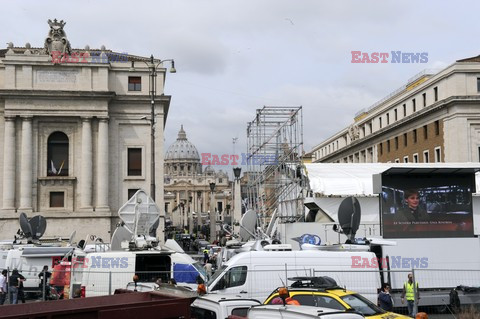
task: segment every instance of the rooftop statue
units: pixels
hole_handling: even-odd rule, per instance
[[[53,21],[49,19],[48,22],[50,29],[47,37],[45,40],[43,52],[45,54],[52,55],[52,52],[57,51],[55,52],[60,52],[61,55],[67,54],[71,54],[71,49],[70,44],[63,29],[64,25],[67,23],[62,20],[58,22],[56,18]]]

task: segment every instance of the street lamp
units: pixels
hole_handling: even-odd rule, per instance
[[[171,64],[170,73],[176,73],[175,65],[173,59],[155,60],[153,55],[151,55],[149,63],[141,61],[146,64],[149,69],[149,83],[150,87],[149,89],[151,104],[151,122],[150,120],[151,130],[150,134],[151,136],[151,178],[150,193],[151,197],[155,202],[156,196],[155,167],[155,108],[156,86],[157,68],[165,62],[170,62]],[[134,70],[134,61],[132,61],[132,66],[130,70]]]
[[[234,209],[232,221],[232,232],[234,232],[234,223],[235,221],[240,222],[241,216],[241,196],[240,185],[239,180],[240,182],[241,167],[237,167],[233,168],[234,178],[235,176],[234,185]]]
[[[215,184],[216,183],[212,182],[208,185],[210,186],[211,193],[210,222],[210,240],[213,244],[213,240],[214,242],[216,238],[216,217],[214,203],[214,196]]]

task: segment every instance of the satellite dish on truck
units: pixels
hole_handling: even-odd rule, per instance
[[[29,222],[26,214],[22,212],[19,217],[19,219],[20,227],[25,237],[28,241],[28,243],[31,243],[32,242],[33,232],[31,226]]]
[[[123,250],[122,246],[122,242],[129,242],[132,240],[132,236],[133,236],[132,232],[122,225],[119,225],[115,230],[112,236],[110,246],[112,251],[119,251]]]
[[[242,217],[240,221],[240,229],[239,233],[242,241],[248,241],[251,237],[255,238],[255,231],[257,219],[257,215],[255,211],[253,210],[248,210]]]
[[[352,243],[354,242],[355,235],[359,227],[361,218],[361,212],[360,205],[358,201],[355,197],[348,197],[343,200],[340,205],[338,211],[338,219],[340,224],[341,232],[347,236],[348,240]]]
[[[23,233],[23,236],[27,239],[28,243],[32,243],[34,241],[38,241],[44,234],[46,230],[47,225],[46,220],[43,216],[39,215],[35,216],[29,220],[26,214],[22,212],[19,217],[20,227]]]
[[[151,197],[146,194],[144,190],[139,190],[119,209],[118,214],[123,223],[123,227],[132,233],[130,240],[132,248],[144,248],[150,246],[155,246],[159,243],[156,238],[150,236],[150,230],[158,220],[160,216],[160,212],[156,204]]]
[[[46,227],[47,225],[46,220],[43,216],[39,215],[37,215],[32,218],[29,221],[32,231],[32,235],[34,240],[40,239],[43,235],[45,233]]]

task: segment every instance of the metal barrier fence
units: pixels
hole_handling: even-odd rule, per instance
[[[242,293],[242,296],[259,299],[262,303],[267,296],[280,286],[293,284],[289,278],[298,277],[309,277],[328,276],[334,279],[338,285],[365,297],[377,305],[378,294],[383,282],[389,284],[392,288],[391,294],[396,312],[407,313],[407,301],[402,302],[401,297],[404,286],[408,279],[408,274],[412,273],[414,281],[418,283],[418,292],[414,284],[414,311],[420,310],[428,313],[449,312],[458,312],[470,304],[480,308],[480,270],[428,269],[401,269],[385,270],[380,272],[376,269],[347,269],[317,270],[313,268],[290,268],[280,264],[261,268],[249,269],[245,266],[233,268],[221,275],[224,279],[224,289],[220,289],[210,286],[210,292],[215,289],[219,292]],[[51,299],[50,283],[57,294],[56,299],[63,294],[67,297],[80,296],[81,285],[85,287],[85,297],[114,294],[115,289],[124,288],[135,289],[133,272],[119,269],[101,269],[97,270],[82,268],[75,268],[68,272],[61,272],[55,271],[49,283],[44,282],[44,286],[40,286],[39,271],[28,271],[20,272],[26,279],[24,286],[25,291],[36,291],[38,299]],[[152,290],[155,282],[167,283],[172,277],[183,280],[177,280],[177,285],[189,287],[195,291],[197,284],[197,272],[188,271],[171,273],[171,271],[143,271],[134,273],[138,276],[137,287],[139,291]],[[58,285],[68,276],[71,280],[71,285]],[[7,279],[12,275],[9,269]],[[13,298],[7,296],[7,302]]]

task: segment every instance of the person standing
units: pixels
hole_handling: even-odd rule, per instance
[[[20,277],[19,273],[17,269],[13,269],[12,274],[9,278],[9,282],[10,300],[10,304],[17,304],[18,302],[18,292],[19,286],[20,280],[19,282]]]
[[[1,274],[0,277],[0,305],[3,305],[5,302],[7,294],[7,270],[4,269]]]
[[[47,300],[50,291],[50,287],[49,282],[51,276],[51,272],[48,271],[48,265],[44,265],[42,270],[38,275],[38,276],[40,280],[40,288],[42,292],[45,291],[45,297]]]
[[[401,297],[401,301],[403,305],[404,302],[406,298],[407,302],[408,312],[409,316],[414,318],[416,314],[414,309],[415,301],[415,296],[414,285],[416,286],[415,288],[416,292],[417,304],[419,300],[420,299],[418,283],[413,281],[413,274],[409,272],[408,277],[408,281],[405,282],[403,286],[403,291]]]
[[[391,288],[389,284],[385,283],[384,282],[382,289],[379,294],[378,297],[378,305],[383,309],[387,311],[393,311],[393,299],[391,295],[390,294],[390,290]]]
[[[209,280],[212,277],[213,271],[212,272],[213,266],[210,259],[208,259],[204,266],[204,268],[207,274]]]
[[[19,282],[18,289],[18,297],[17,299],[21,301],[23,303],[25,303],[25,298],[24,285],[23,283],[26,279],[23,275],[19,273],[19,277],[18,282]]]

